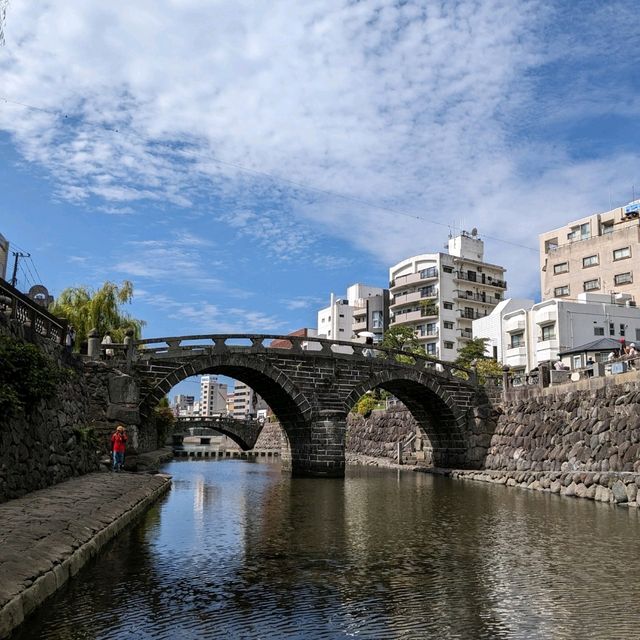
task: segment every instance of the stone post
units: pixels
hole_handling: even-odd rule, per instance
[[[131,329],[127,329],[125,333],[124,343],[126,346],[125,357],[128,364],[132,364],[134,353],[134,331]]]
[[[89,359],[94,360],[98,360],[100,357],[100,339],[97,330],[94,328],[88,332],[88,352]]]
[[[546,364],[540,364],[539,367],[539,386],[542,388],[548,387],[550,384],[550,367]]]
[[[503,385],[503,398],[506,399],[508,393],[510,381],[509,374],[510,370],[509,366],[506,365],[502,367],[503,375],[502,379]]]

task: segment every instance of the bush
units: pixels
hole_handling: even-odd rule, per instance
[[[54,365],[48,357],[35,345],[21,342],[8,336],[0,336],[0,361],[2,365],[0,369],[0,416],[14,415],[19,412],[28,410],[40,401],[54,396],[58,385],[65,376],[65,372]]]
[[[375,408],[378,403],[377,399],[373,395],[369,394],[365,394],[360,398],[355,406],[355,412],[363,416],[364,417],[368,417]]]

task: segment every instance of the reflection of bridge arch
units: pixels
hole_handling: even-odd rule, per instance
[[[403,401],[432,442],[437,463],[443,466],[474,466],[474,462],[468,459],[470,418],[469,409],[477,399],[478,387],[453,375],[453,363],[436,362],[425,356],[404,354],[394,350],[376,348],[376,358],[365,357],[365,345],[293,336],[252,336],[195,336],[141,340],[136,344],[144,348],[131,352],[131,373],[138,379],[140,387],[140,412],[144,419],[152,407],[178,383],[191,376],[210,373],[226,375],[246,383],[265,399],[279,420],[290,446],[293,474],[341,476],[344,472],[344,450],[347,413],[361,395],[376,387],[384,388]],[[282,339],[277,348],[270,347],[267,340]],[[245,344],[226,344],[233,339]]]

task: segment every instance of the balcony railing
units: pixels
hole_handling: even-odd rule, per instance
[[[487,297],[486,293],[476,293],[464,291],[457,290],[453,293],[457,298],[479,302],[484,303],[493,304],[501,301],[501,298],[495,298]]]
[[[463,271],[454,271],[454,278],[475,283],[496,287],[503,289],[507,289],[507,282],[493,277],[483,273],[479,273]]]
[[[436,269],[431,270],[427,269],[417,273],[408,274],[403,276],[399,276],[390,282],[390,286],[391,288],[425,280],[438,279],[438,270]]]
[[[472,311],[464,310],[461,313],[461,319],[468,319],[472,320],[481,318],[486,316],[489,314],[485,311],[481,312],[476,310]]]

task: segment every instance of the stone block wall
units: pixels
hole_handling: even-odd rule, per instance
[[[91,472],[98,468],[99,460],[95,442],[87,429],[87,415],[89,403],[89,391],[85,382],[82,367],[58,345],[50,341],[35,337],[34,342],[52,361],[56,367],[65,367],[64,381],[60,383],[55,397],[41,401],[12,417],[0,416],[0,502],[23,495],[31,491],[49,486],[71,477]],[[22,328],[4,320],[0,325],[0,333],[22,342],[26,341]]]

